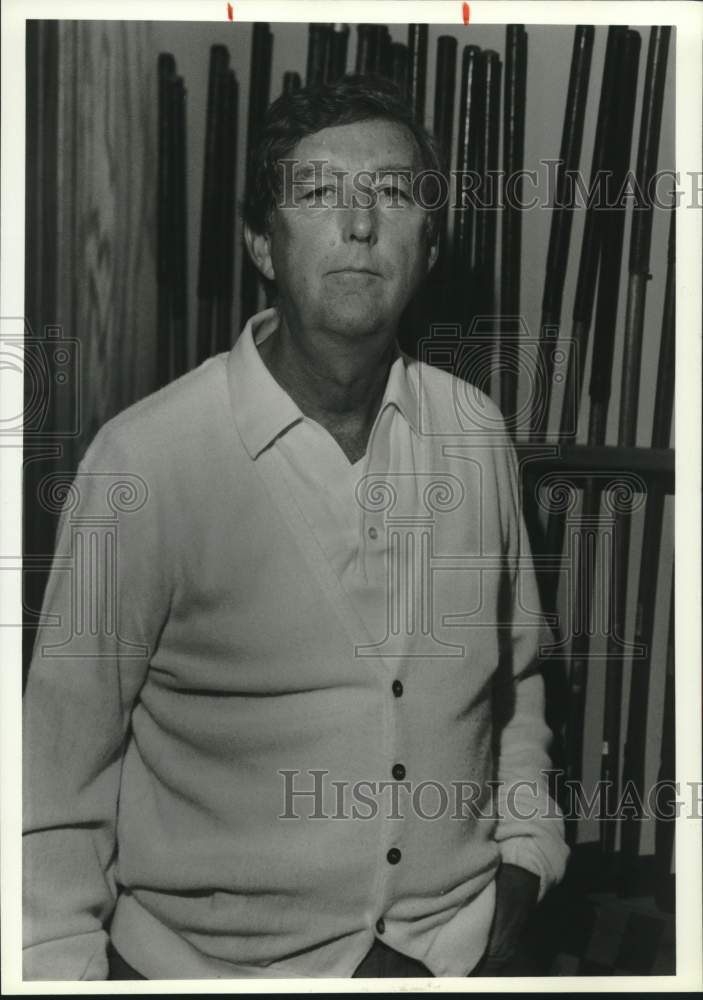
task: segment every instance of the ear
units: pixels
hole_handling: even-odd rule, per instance
[[[272,281],[276,279],[271,257],[270,234],[254,233],[246,223],[244,226],[244,240],[249,254],[254,264],[264,277]]]
[[[436,264],[439,254],[439,235],[437,235],[432,243],[428,245],[427,256],[428,263],[427,266],[427,272],[429,273]]]

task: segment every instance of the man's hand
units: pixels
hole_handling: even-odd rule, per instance
[[[496,875],[496,900],[494,917],[486,951],[472,975],[488,976],[520,974],[512,965],[518,954],[518,944],[529,917],[535,908],[539,891],[540,881],[537,875],[517,865],[502,863]]]

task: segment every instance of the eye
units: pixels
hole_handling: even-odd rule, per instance
[[[400,204],[409,202],[409,196],[407,191],[402,187],[397,184],[387,184],[378,189],[383,199],[391,204]]]
[[[336,196],[336,188],[332,185],[323,185],[310,190],[304,196],[304,200],[311,204],[319,203],[325,199]]]

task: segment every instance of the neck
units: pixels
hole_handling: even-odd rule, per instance
[[[320,423],[333,434],[341,429],[367,438],[381,402],[394,352],[393,341],[387,336],[355,341],[331,337],[327,333],[314,331],[302,334],[291,329],[280,313],[279,327],[258,347],[262,359],[273,376],[306,415]]]

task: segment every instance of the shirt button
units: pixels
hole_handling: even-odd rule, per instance
[[[371,526],[368,530],[368,534],[371,539],[373,540],[377,539],[378,535],[378,531],[375,527]]]
[[[403,685],[401,681],[396,679],[392,684],[392,692],[396,698],[400,698],[403,693]]]
[[[393,848],[389,849],[387,853],[387,861],[392,865],[398,864],[401,859],[401,852],[398,848]]]
[[[392,774],[393,778],[399,781],[404,780],[406,773],[406,769],[404,765],[400,763],[398,763],[393,766],[392,770]]]
[[[385,933],[385,921],[381,916],[376,922],[376,929],[377,933],[381,935]]]

